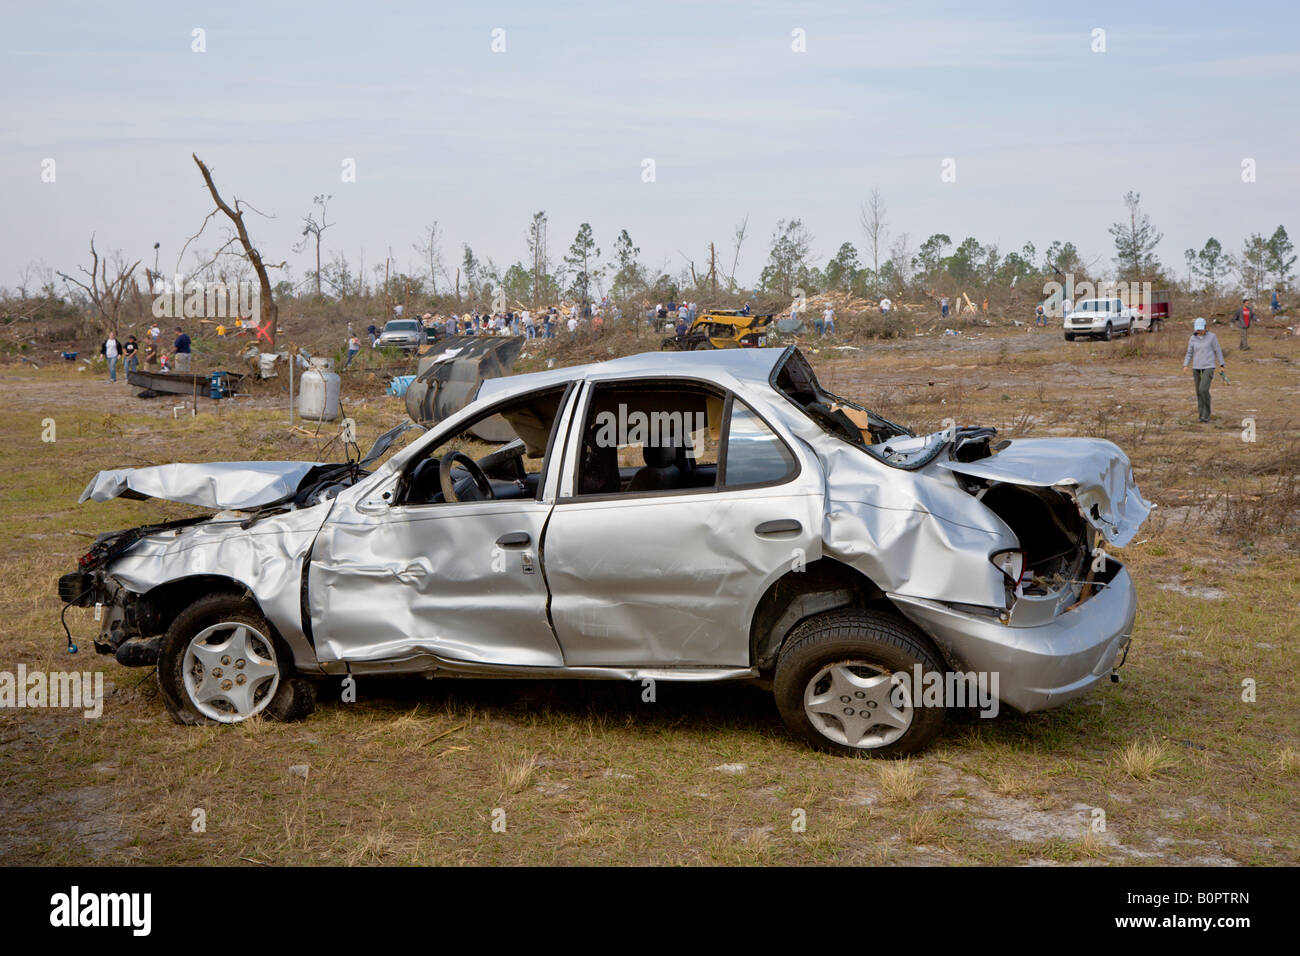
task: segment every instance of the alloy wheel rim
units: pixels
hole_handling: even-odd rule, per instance
[[[188,643],[182,664],[182,674],[186,692],[194,707],[204,716],[222,723],[236,723],[261,713],[269,704],[278,688],[280,676],[274,645],[269,638],[251,625],[241,622],[222,622],[203,629]]]
[[[806,716],[819,733],[833,742],[856,749],[869,750],[888,746],[902,737],[912,725],[915,715],[910,690],[906,683],[880,666],[861,660],[836,662],[822,667],[806,684],[803,701]]]

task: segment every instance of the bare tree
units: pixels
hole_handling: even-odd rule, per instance
[[[129,267],[119,251],[102,258],[95,247],[94,237],[92,233],[90,248],[92,259],[90,268],[78,267],[81,272],[88,277],[88,283],[61,272],[57,273],[65,282],[77,287],[86,295],[99,316],[99,331],[116,333],[122,303],[129,289],[134,289],[133,272],[139,264],[139,259]],[[110,276],[110,259],[112,272]]]
[[[204,225],[219,211],[227,216],[234,225],[245,257],[254,269],[259,279],[261,308],[268,321],[259,325],[258,336],[265,336],[270,344],[274,345],[274,337],[278,321],[278,307],[274,300],[272,288],[263,257],[251,241],[243,219],[245,209],[237,197],[232,207],[223,200],[216,187],[209,169],[196,155],[191,155],[201,172],[207,187],[217,207],[204,221]]]
[[[435,221],[424,228],[422,235],[424,241],[413,245],[413,249],[419,254],[427,265],[430,282],[430,294],[436,294],[437,275],[441,272],[445,275],[445,268],[443,264],[441,248],[441,232],[438,222]]]
[[[303,217],[304,225],[301,242],[293,247],[294,252],[301,253],[306,247],[309,238],[314,238],[316,259],[315,282],[317,298],[321,296],[322,292],[321,269],[321,242],[323,232],[334,224],[326,222],[327,204],[333,196],[322,194],[313,197],[313,204],[320,207],[320,217],[318,221],[314,213]]]
[[[884,248],[887,237],[885,222],[886,209],[878,187],[873,189],[869,198],[860,205],[860,221],[866,240],[866,249],[872,261],[872,289],[876,289],[878,285],[881,253]]]
[[[747,233],[748,214],[736,226],[733,238],[733,247],[734,251],[733,262],[728,278],[729,291],[734,291],[737,285],[735,275],[741,249]]]
[[[914,252],[908,231],[898,235],[891,247],[889,260],[900,283],[904,285],[910,284],[912,277]]]

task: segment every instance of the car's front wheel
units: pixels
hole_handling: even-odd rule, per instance
[[[916,687],[916,674],[943,676],[943,667],[923,635],[903,619],[886,613],[844,608],[818,615],[803,622],[789,635],[778,658],[774,686],[777,707],[789,729],[814,748],[843,755],[871,757],[899,757],[924,750],[941,731],[945,716],[944,706],[924,706],[921,687]]]
[[[1073,342],[1075,338],[1074,334],[1067,331],[1064,335],[1065,340],[1069,342]]]
[[[180,724],[238,723],[260,714],[286,721],[306,717],[315,707],[315,689],[308,680],[291,676],[288,652],[273,635],[271,628],[255,605],[236,595],[218,593],[201,597],[178,614],[162,640],[158,668],[159,686],[170,714]]]
[[[1102,335],[1103,341],[1111,341],[1113,338],[1113,326],[1111,322],[1107,322],[1105,329]]]

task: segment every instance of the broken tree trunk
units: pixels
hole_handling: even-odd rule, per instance
[[[261,312],[266,316],[266,322],[262,322],[262,314],[253,317],[257,327],[257,335],[266,337],[270,345],[274,346],[274,338],[278,324],[278,307],[274,300],[271,284],[260,252],[253,245],[243,220],[243,213],[237,197],[233,208],[222,199],[213,180],[210,170],[196,155],[191,155],[200,169],[208,189],[219,210],[225,214],[233,223],[246,257],[253,267],[258,277],[260,289]]]

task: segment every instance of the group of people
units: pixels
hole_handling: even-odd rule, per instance
[[[176,336],[169,354],[161,345],[162,330],[156,321],[146,334],[146,340],[143,344],[143,361],[146,370],[157,369],[162,372],[186,373],[190,371],[192,343],[190,338],[179,325],[175,329]],[[114,331],[110,331],[100,348],[100,354],[107,361],[109,381],[116,382],[118,362],[122,361],[125,375],[137,371],[140,365],[142,345],[135,335],[130,335],[125,342],[120,342]]]

